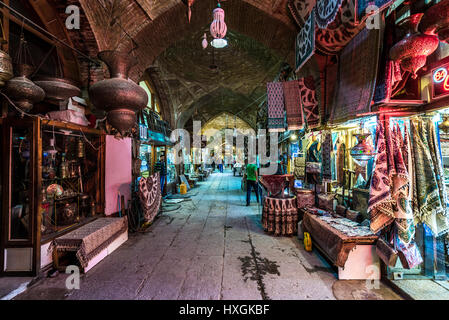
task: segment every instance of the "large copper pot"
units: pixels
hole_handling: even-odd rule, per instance
[[[81,95],[81,90],[76,86],[74,82],[68,79],[63,78],[51,77],[37,77],[34,82],[45,91],[46,95],[45,99],[50,103],[59,105],[61,101],[64,102],[68,99],[72,97]]]
[[[5,87],[4,92],[14,103],[18,107],[22,110],[26,112],[30,111],[33,107],[34,104],[41,101],[45,98],[45,94],[44,90],[32,82],[28,77],[33,71],[33,67],[29,65],[23,64],[18,64],[15,69],[17,76],[11,79],[7,82]]]
[[[0,87],[4,86],[6,81],[12,78],[13,76],[13,70],[11,58],[7,53],[1,50],[0,51]]]
[[[399,61],[402,69],[411,73],[414,80],[417,77],[416,72],[425,65],[427,56],[434,52],[437,48],[439,43],[438,39],[435,35],[420,34],[417,30],[418,25],[423,15],[421,12],[410,16],[402,21],[399,26],[406,29],[407,33],[404,39],[395,44],[390,50],[390,58],[395,61]]]
[[[449,39],[449,0],[444,0],[429,8],[425,13],[419,25],[419,30],[423,33],[431,35],[438,35],[440,41],[443,42],[448,43]]]
[[[115,51],[103,51],[98,54],[100,59],[106,63],[110,72],[111,78],[106,80],[100,81],[92,85],[89,90],[89,96],[91,101],[96,108],[107,111],[107,119],[109,123],[123,135],[124,133],[132,128],[136,122],[136,111],[144,108],[148,102],[148,96],[145,90],[128,78],[128,73],[131,66],[135,63],[128,54]]]

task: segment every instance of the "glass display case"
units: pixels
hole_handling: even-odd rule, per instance
[[[104,212],[104,135],[101,131],[73,124],[37,118],[11,118],[2,119],[2,207],[1,211],[2,221],[1,226],[3,235],[0,240],[0,273],[11,275],[37,275],[41,266],[41,249],[55,238],[80,226],[94,219],[98,213]]]

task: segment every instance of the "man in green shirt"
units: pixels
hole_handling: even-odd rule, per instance
[[[254,189],[256,196],[257,202],[259,202],[258,182],[257,184],[258,178],[257,167],[255,163],[248,164],[248,160],[245,161],[246,165],[246,170],[247,190],[247,202],[246,206],[250,206],[250,200],[252,189]]]

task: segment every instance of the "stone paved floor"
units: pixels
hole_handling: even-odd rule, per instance
[[[222,174],[215,173],[199,187],[190,191],[192,201],[184,201],[180,210],[163,213],[145,233],[131,234],[128,241],[81,278],[80,290],[67,290],[64,285],[67,275],[62,274],[54,278],[44,279],[16,298],[19,299],[242,299],[341,299],[356,299],[362,297],[369,299],[399,299],[397,295],[383,285],[379,290],[367,291],[364,281],[352,282],[351,286],[339,285],[343,295],[334,292],[333,287],[338,282],[333,269],[315,252],[307,252],[296,238],[277,238],[264,234],[261,226],[259,208],[254,201],[249,208],[245,206],[245,195],[240,189],[241,179],[226,171]]]

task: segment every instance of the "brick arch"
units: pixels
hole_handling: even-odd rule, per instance
[[[143,74],[146,68],[152,65],[157,56],[164,52],[164,50],[185,36],[190,32],[194,32],[209,25],[212,19],[212,11],[215,7],[215,1],[199,1],[195,3],[190,24],[187,22],[185,5],[181,3],[175,5],[161,14],[154,20],[137,27],[138,31],[133,37],[138,46],[135,53],[139,62],[131,71],[130,77],[134,80],[138,80]],[[274,1],[259,1],[259,5],[255,7],[252,0],[242,1],[230,0],[222,4],[226,14],[225,20],[229,30],[234,30],[256,40],[275,51],[289,63],[294,66],[294,42],[297,31],[294,25],[290,23],[287,14],[275,16],[260,8],[261,3],[270,3]],[[131,48],[130,42],[122,39],[120,47],[123,51]],[[197,39],[200,46],[201,39]]]

